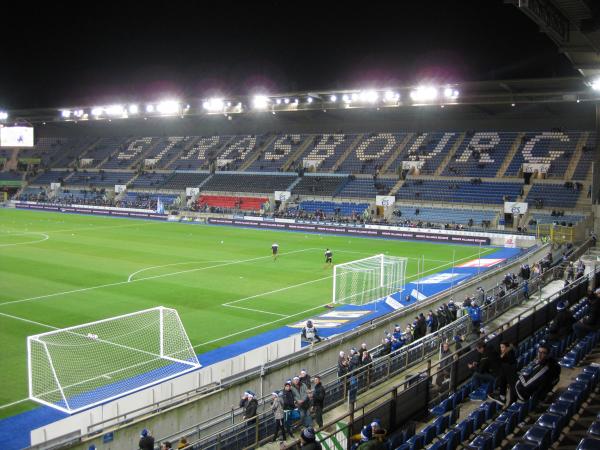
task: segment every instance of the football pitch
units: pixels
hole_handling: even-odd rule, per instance
[[[469,246],[247,229],[220,226],[198,225],[0,209],[0,362],[0,417],[7,417],[38,405],[27,400],[26,336],[32,335],[163,305],[178,311],[195,351],[199,354],[257,334],[319,314],[332,300],[332,268],[324,266],[324,250],[329,247],[333,252],[335,265],[381,253],[409,258],[406,273],[407,282],[418,278],[418,258],[424,258],[421,275],[432,274],[452,266],[453,255],[457,264],[491,252],[493,248]],[[273,242],[279,243],[279,257],[274,261],[270,251]]]

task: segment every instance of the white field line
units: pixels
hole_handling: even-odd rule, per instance
[[[12,314],[2,313],[0,311],[0,316],[2,316],[18,320],[37,325],[43,327],[55,330],[58,330],[59,328],[46,324],[17,316],[11,315]]]
[[[29,398],[24,398],[13,402],[1,405],[0,404],[0,409],[9,408],[7,407],[13,406],[17,404],[19,404],[29,400]]]
[[[140,223],[133,223],[118,225],[95,226],[73,228],[67,229],[49,230],[45,230],[41,232],[35,231],[24,231],[27,233],[44,233],[48,234],[65,232],[88,231],[93,231],[101,229],[111,229],[141,226],[157,225],[163,222],[144,222],[140,221]],[[5,229],[7,233],[23,233],[23,230],[11,229]]]
[[[244,307],[233,305],[224,304],[221,306],[226,306],[226,307],[239,309],[256,312],[266,314],[274,315],[282,317],[288,317],[287,315],[283,314],[266,311],[262,310]]]
[[[46,233],[36,232],[29,232],[27,233],[22,233],[8,234],[5,236],[25,236],[29,234],[40,235],[44,236],[42,237],[44,238],[32,241],[21,242],[6,244],[0,244],[0,248],[21,245],[34,244],[43,242],[49,239],[49,237]]]
[[[157,268],[167,267],[179,265],[193,264],[198,263],[196,264],[209,263],[231,263],[240,262],[237,260],[216,260],[212,261],[192,261],[176,263],[156,266],[147,267],[134,272],[129,276],[127,282],[131,282],[133,277],[138,274],[145,271]]]
[[[272,258],[272,255],[268,255],[244,260],[240,260],[236,262],[224,263],[206,267],[186,270],[140,278],[129,281],[124,281],[111,283],[83,288],[59,292],[55,293],[16,300],[9,301],[0,303],[0,307],[2,306],[21,303],[75,293],[110,287],[156,279],[182,274],[200,271],[237,264]],[[308,248],[279,254],[280,256],[313,250],[316,250],[313,248]]]

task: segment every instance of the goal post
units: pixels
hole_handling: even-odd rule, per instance
[[[163,306],[27,337],[27,351],[29,399],[70,414],[95,406],[197,369],[201,366],[191,344],[176,310]]]
[[[362,305],[384,297],[401,290],[404,284],[406,272],[407,258],[379,254],[374,256],[340,264],[334,266],[333,283],[333,303]]]

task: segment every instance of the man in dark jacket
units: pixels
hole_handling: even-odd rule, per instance
[[[300,436],[301,442],[301,448],[307,450],[322,450],[322,446],[316,441],[316,437],[314,429],[312,427],[308,427],[303,430]]]
[[[533,368],[528,375],[520,374],[515,386],[518,401],[523,402],[528,402],[531,397],[535,395],[542,399],[559,381],[561,369],[559,364],[550,355],[550,349],[548,345],[543,344],[538,347],[538,355]]]
[[[243,419],[248,421],[248,425],[254,425],[256,422],[257,410],[258,406],[258,402],[250,392],[247,397],[248,400],[245,407]]]
[[[497,351],[483,341],[479,341],[476,345],[476,349],[478,353],[478,359],[472,363],[468,363],[468,367],[473,370],[472,383],[473,381],[473,388],[477,388],[480,384],[494,381],[500,375],[500,359]]]
[[[505,405],[507,401],[507,387],[510,391],[510,402],[514,401],[516,395],[514,388],[517,378],[517,361],[515,351],[510,343],[503,341],[500,345],[500,376],[498,377],[496,391],[487,397],[501,405]]]
[[[568,308],[567,302],[559,301],[557,305],[557,314],[554,319],[550,324],[548,330],[548,341],[554,342],[559,341],[570,334],[572,330],[575,321],[572,314]]]
[[[282,391],[283,407],[285,416],[284,417],[284,423],[287,433],[291,436],[293,436],[292,431],[292,424],[289,418],[289,412],[295,409],[295,405],[293,393],[291,390],[291,380],[287,380],[284,386],[284,390]]]
[[[324,404],[325,396],[325,390],[321,382],[321,379],[319,375],[315,375],[314,379],[313,400],[313,416],[320,430],[323,426],[323,416],[322,416]]]
[[[427,324],[426,319],[423,313],[419,313],[417,325],[419,328],[419,333],[420,337],[422,337],[426,336],[427,332]]]
[[[154,445],[155,439],[151,436],[149,431],[147,429],[143,429],[140,435],[139,448],[141,450],[154,450]]]
[[[582,338],[590,332],[597,331],[600,327],[600,288],[598,288],[592,293],[588,294],[589,312],[585,318],[575,324],[574,327],[575,332],[578,338]]]

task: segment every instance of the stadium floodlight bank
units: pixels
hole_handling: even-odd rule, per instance
[[[385,297],[402,289],[405,279],[407,258],[379,254],[374,256],[334,266],[333,287],[333,303],[362,305]]]
[[[201,366],[176,310],[160,306],[153,308],[85,324],[27,337],[29,399],[70,414],[95,406],[197,369]]]

